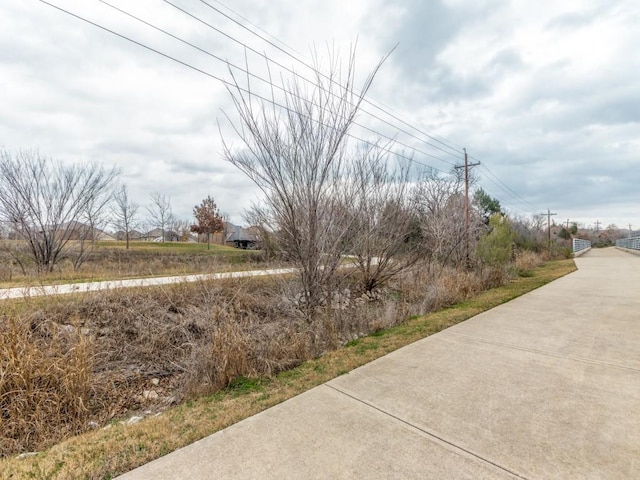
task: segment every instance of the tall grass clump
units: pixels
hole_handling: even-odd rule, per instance
[[[90,339],[75,327],[68,325],[63,328],[51,323],[36,325],[21,318],[1,317],[0,322],[0,454],[37,450],[47,445],[85,430],[90,411],[88,407],[91,394],[93,373],[92,356],[92,345]]]
[[[513,268],[518,276],[528,276],[531,274],[532,270],[540,266],[543,262],[543,258],[541,254],[533,251],[524,250],[516,252],[513,264]]]

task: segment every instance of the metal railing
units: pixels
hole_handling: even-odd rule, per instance
[[[640,250],[640,237],[633,237],[629,238],[626,238],[617,240],[616,243],[616,247],[636,250]]]
[[[582,252],[583,253],[587,250],[591,248],[591,241],[577,238],[573,238],[573,251],[574,255],[575,255]]]

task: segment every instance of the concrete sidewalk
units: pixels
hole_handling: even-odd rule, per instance
[[[612,249],[594,250],[575,260],[580,270],[517,299],[393,353],[235,425],[122,476],[121,480],[184,479],[381,478],[457,479],[508,478],[564,479],[587,478],[618,479],[639,478],[640,462],[640,257]]]
[[[254,270],[185,275],[158,277],[148,277],[133,279],[124,279],[86,282],[69,284],[51,285],[29,286],[0,289],[0,300],[7,299],[61,295],[79,293],[84,293],[125,288],[135,288],[165,285],[185,282],[189,283],[201,281],[276,275],[283,275],[297,272],[296,268],[280,268],[273,269]]]

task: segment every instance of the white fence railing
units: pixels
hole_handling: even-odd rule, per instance
[[[573,252],[574,256],[579,254],[584,253],[589,249],[591,248],[591,241],[577,238],[573,238]]]
[[[617,240],[616,243],[616,247],[631,249],[636,250],[640,250],[640,237],[632,237],[630,238],[626,238]]]

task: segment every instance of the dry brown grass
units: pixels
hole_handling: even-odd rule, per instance
[[[518,273],[530,271],[539,266],[543,263],[544,259],[540,253],[525,250],[517,252],[514,262],[514,267]]]
[[[369,337],[356,339],[348,343],[346,348],[330,352],[268,378],[237,378],[225,389],[211,396],[198,397],[158,416],[152,416],[136,424],[113,423],[108,426],[65,441],[38,455],[22,459],[12,458],[0,459],[0,478],[49,478],[53,479],[80,478],[94,479],[111,478],[225,427],[407,344],[441,330],[494,306],[507,301],[574,270],[573,261],[551,262],[535,272],[533,276],[517,278],[506,286],[483,292],[458,305],[423,316],[414,316],[396,327],[377,331]]]
[[[92,394],[94,372],[91,340],[74,327],[64,329],[52,322],[46,322],[36,325],[21,318],[5,318],[0,318],[0,432],[0,454],[34,450],[49,443],[53,439],[58,440],[86,431],[86,423],[91,414],[89,407],[89,400]]]
[[[355,287],[357,279],[345,279],[333,295],[331,301],[312,323],[305,322],[290,297],[296,289],[296,280],[263,278],[176,284],[162,287],[117,290],[65,297],[33,299],[0,304],[4,319],[1,325],[5,355],[2,397],[7,406],[5,417],[12,427],[3,428],[0,455],[43,449],[71,435],[88,430],[116,418],[143,412],[156,412],[198,395],[209,394],[227,386],[237,378],[270,377],[367,334],[398,324],[408,316],[464,299],[480,288],[469,274],[454,271],[424,275],[418,269],[393,284],[374,299],[360,296]],[[52,414],[39,404],[62,413]],[[57,419],[45,422],[36,420],[45,417]],[[431,284],[436,284],[436,292],[429,290]]]
[[[0,455],[43,449],[71,435],[88,430],[116,418],[141,412],[157,412],[194,396],[214,392],[225,387],[236,377],[272,376],[339,344],[342,338],[332,321],[324,316],[311,326],[302,321],[288,302],[283,302],[272,278],[186,283],[154,288],[117,290],[51,299],[41,298],[0,304],[3,361],[2,370],[3,429],[0,434]]]
[[[212,245],[212,250],[207,250],[204,244],[138,242],[132,242],[130,250],[125,250],[123,242],[101,242],[96,248],[90,252],[78,270],[73,269],[73,262],[69,259],[61,259],[52,272],[39,272],[30,260],[26,259],[24,265],[27,271],[23,273],[7,251],[0,248],[0,287],[5,288],[15,286],[86,281],[166,275],[193,274],[266,267],[260,252],[242,250],[220,245]]]
[[[331,300],[312,323],[306,322],[296,309],[291,297],[296,288],[295,279],[262,278],[183,284],[141,289],[127,289],[50,299],[34,299],[0,304],[3,361],[0,373],[3,421],[0,439],[1,455],[44,449],[68,437],[134,414],[148,416],[191,399],[233,386],[239,379],[272,378],[301,364],[374,332],[381,332],[408,319],[471,298],[497,280],[488,273],[481,274],[428,265],[421,265],[399,277],[375,298],[361,296],[355,287],[357,279],[347,278],[336,288]]]

